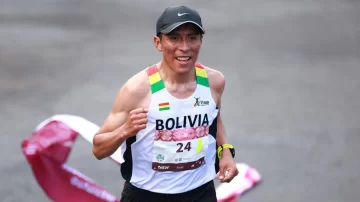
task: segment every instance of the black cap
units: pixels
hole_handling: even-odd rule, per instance
[[[163,34],[167,34],[174,30],[176,28],[186,23],[191,23],[197,26],[200,30],[203,35],[205,32],[203,27],[201,18],[198,12],[197,11],[186,6],[172,6],[167,8],[166,8],[158,19],[157,21],[156,28],[156,34],[163,33]]]

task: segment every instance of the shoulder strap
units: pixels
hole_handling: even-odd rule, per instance
[[[197,84],[207,87],[210,87],[208,79],[207,73],[204,66],[201,64],[197,62],[195,65],[196,75]]]
[[[161,78],[157,68],[155,65],[153,65],[146,70],[148,77],[151,88],[152,94],[153,94],[165,88],[165,86]]]
[[[165,88],[165,86],[162,80],[158,71],[158,68],[154,65],[146,69],[152,93],[153,94]],[[208,79],[207,73],[204,66],[201,64],[197,62],[195,65],[196,75],[197,84],[207,87],[210,87]]]

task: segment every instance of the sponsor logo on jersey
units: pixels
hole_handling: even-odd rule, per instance
[[[194,107],[201,106],[205,106],[209,105],[209,101],[204,101],[200,100],[199,101],[200,97],[193,97],[195,98],[195,102]]]

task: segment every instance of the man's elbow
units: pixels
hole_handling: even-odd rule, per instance
[[[93,146],[92,151],[94,156],[95,156],[97,160],[101,160],[105,158],[105,157],[102,153],[101,151],[100,153],[100,151],[97,147]]]
[[[92,151],[93,155],[97,158],[95,159],[102,160],[104,158],[100,151],[102,151],[99,148],[99,146],[97,142],[98,140],[97,141],[98,137],[96,133],[95,136],[93,138],[93,144]]]
[[[103,150],[101,147],[101,145],[99,145],[98,141],[98,137],[95,135],[93,139],[93,144],[92,151],[93,155],[97,158],[95,159],[102,160],[104,158],[105,158]]]

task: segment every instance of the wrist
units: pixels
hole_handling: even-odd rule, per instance
[[[222,152],[222,158],[227,157],[233,158],[232,157],[232,156],[231,152],[229,148],[224,148]]]
[[[235,156],[235,151],[234,147],[230,144],[221,144],[217,149],[217,154],[219,159],[223,158],[224,157],[228,158],[226,157],[234,158]]]
[[[123,125],[114,131],[116,136],[120,139],[127,139],[130,135],[128,131],[127,132],[125,124]]]

